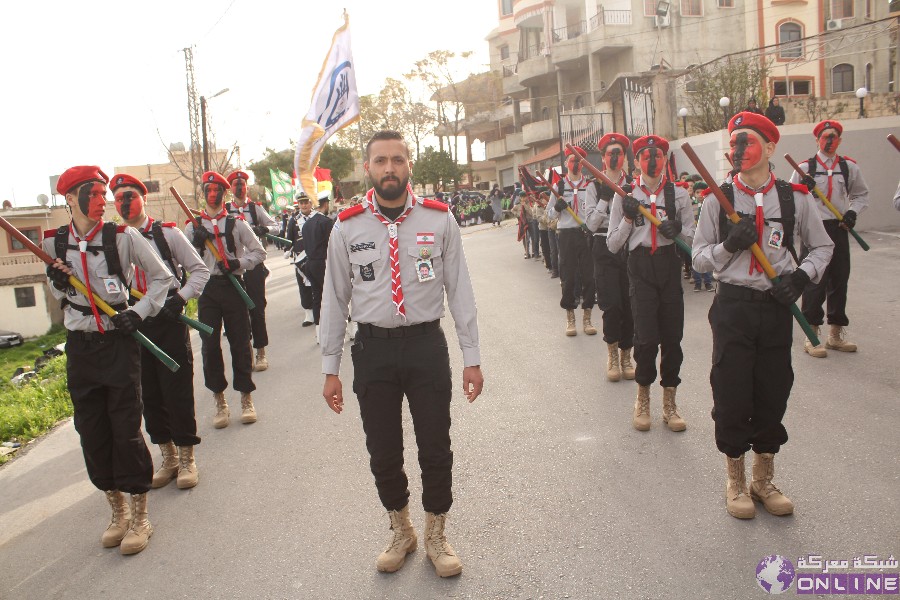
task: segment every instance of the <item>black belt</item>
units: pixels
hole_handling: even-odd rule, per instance
[[[230,277],[227,275],[222,275],[214,274],[210,276],[210,280],[220,281],[227,281]],[[238,281],[242,281],[242,275],[232,274]]]
[[[676,254],[676,245],[674,244],[658,246],[653,256],[661,254]],[[650,255],[652,248],[643,245],[629,251],[632,255],[644,255],[642,254]]]
[[[112,329],[108,329],[105,333],[101,333],[94,331],[78,331],[68,330],[67,337],[69,339],[76,339],[88,342],[99,342],[108,341],[114,337],[122,337],[124,335],[120,330]]]
[[[71,308],[85,316],[93,316],[93,312],[90,306],[86,306],[75,304],[65,299],[65,306],[71,307]],[[128,303],[122,303],[120,304],[109,304],[112,308],[118,312],[128,309]],[[98,308],[98,313],[104,313]]]
[[[719,281],[717,285],[716,294],[726,298],[755,302],[778,302],[769,291],[763,291]]]
[[[384,328],[369,324],[363,323],[358,323],[358,332],[365,337],[376,338],[397,338],[418,336],[436,330],[440,328],[440,319],[435,321],[394,328]]]

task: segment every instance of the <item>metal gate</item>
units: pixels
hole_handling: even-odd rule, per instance
[[[569,143],[579,146],[588,152],[596,152],[599,139],[606,133],[614,131],[613,126],[613,117],[612,113],[588,112],[565,112],[560,114],[559,119],[560,137],[563,145]]]
[[[625,134],[633,139],[642,136],[651,134],[654,130],[653,121],[653,107],[651,87],[642,85],[632,80],[626,78],[622,85],[623,97]]]

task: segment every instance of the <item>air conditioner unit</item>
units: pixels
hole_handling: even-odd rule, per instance
[[[667,14],[663,16],[657,15],[655,17],[655,24],[657,28],[662,27],[670,27],[670,16],[667,12]]]
[[[834,31],[842,29],[843,23],[841,19],[832,19],[827,22],[826,27],[827,31]]]

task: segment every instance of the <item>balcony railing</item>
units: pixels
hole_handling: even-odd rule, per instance
[[[524,53],[522,56],[522,60],[528,60],[534,58],[540,57],[544,54],[545,46],[544,41],[539,43],[526,46]]]
[[[502,65],[502,71],[503,77],[512,77],[516,75],[517,71],[517,64],[511,65]]]
[[[41,263],[44,261],[34,255],[29,253],[17,256],[4,256],[0,257],[0,266],[8,266]]]
[[[604,10],[602,11],[604,24],[608,26],[611,25],[615,26],[628,25],[632,24],[632,10]]]
[[[553,33],[553,38],[555,42],[574,39],[582,35],[588,31],[587,26],[587,21],[582,20],[574,24],[555,29]]]

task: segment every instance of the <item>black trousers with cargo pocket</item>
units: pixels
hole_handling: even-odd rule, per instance
[[[355,343],[350,347],[354,368],[353,389],[358,398],[371,468],[381,502],[388,511],[400,510],[407,505],[409,497],[408,479],[404,469],[404,453],[402,419],[403,397],[407,399],[415,433],[423,490],[422,501],[425,511],[437,514],[447,512],[452,504],[452,475],[453,453],[451,449],[450,430],[451,372],[446,338],[437,321],[429,326],[420,325],[388,330],[360,324]]]

